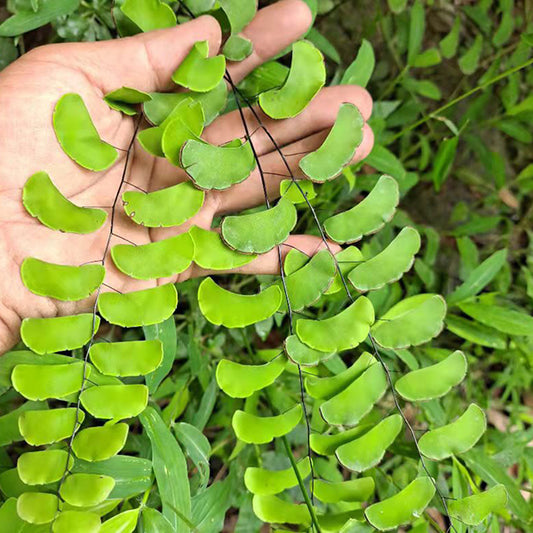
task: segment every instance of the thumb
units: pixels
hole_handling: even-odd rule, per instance
[[[171,28],[152,31],[125,38],[93,43],[72,43],[53,46],[54,52],[63,57],[67,57],[72,67],[72,57],[76,58],[77,65],[104,94],[122,86],[127,86],[147,92],[171,90],[175,86],[171,80],[172,74],[186,56],[195,42],[205,40],[209,42],[210,55],[217,55],[221,41],[221,31],[218,23],[212,16],[202,16],[197,19]],[[69,47],[68,53],[61,48]],[[54,58],[59,61],[60,57]]]

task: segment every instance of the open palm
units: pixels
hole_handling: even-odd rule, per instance
[[[109,221],[94,234],[84,235],[55,232],[43,226],[26,212],[21,201],[23,187],[28,177],[37,171],[46,171],[63,194],[77,205],[107,208],[112,205],[122,180],[127,148],[134,134],[136,120],[111,110],[103,100],[103,95],[124,85],[148,92],[173,90],[171,75],[196,41],[208,40],[211,52],[217,54],[221,43],[220,25],[213,18],[206,16],[177,27],[114,41],[49,45],[28,53],[0,74],[0,151],[2,163],[0,167],[0,269],[0,355],[17,341],[21,317],[52,316],[82,311],[90,306],[90,301],[65,303],[33,295],[24,287],[20,278],[20,264],[29,256],[56,263],[74,265],[102,259],[110,230]],[[62,151],[53,132],[51,116],[57,100],[69,91],[81,95],[102,139],[122,150],[116,164],[106,171],[97,173],[82,169]],[[286,153],[296,154],[314,149],[321,143],[334,121],[341,102],[353,102],[367,119],[371,111],[371,98],[365,90],[351,85],[325,88],[300,115],[290,120],[274,121],[263,116],[264,122],[273,136]],[[309,10],[301,0],[285,0],[260,11],[243,33],[254,42],[254,53],[243,62],[228,65],[232,78],[236,83],[261,63],[273,57],[306,32],[311,22]],[[246,181],[228,190],[208,193],[202,208],[193,219],[176,228],[149,229],[135,224],[126,216],[118,203],[111,244],[124,243],[124,239],[139,244],[153,242],[187,230],[192,223],[209,230],[215,216],[256,206],[265,201],[259,173],[255,171]],[[133,185],[147,191],[158,190],[188,179],[185,173],[164,159],[151,156],[136,143],[130,151],[123,190]],[[267,178],[267,189],[271,199],[279,197],[279,184],[286,172],[283,161],[264,132],[259,130],[252,137]],[[181,280],[208,273],[194,266],[173,280],[136,281],[120,273],[106,256],[106,284],[122,292],[145,288],[164,282]],[[203,134],[210,143],[220,144],[245,134],[240,115],[236,111],[219,117]],[[237,270],[244,273],[276,273],[278,255],[273,250]],[[320,247],[320,240],[310,236],[291,236],[290,243],[311,255]],[[365,157],[372,147],[373,139],[371,129],[366,125],[364,139],[355,156],[356,160]],[[251,132],[258,125],[249,110],[246,115]],[[290,157],[289,161],[298,176],[298,157]]]

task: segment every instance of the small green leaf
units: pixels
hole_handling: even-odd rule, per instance
[[[116,424],[92,427],[81,430],[77,433],[72,443],[72,449],[78,458],[90,462],[101,461],[106,460],[119,453],[124,446],[128,435],[129,426],[125,423],[118,423]]]
[[[312,376],[307,377],[305,381],[305,387],[309,395],[313,398],[318,400],[325,399],[329,399],[343,390],[348,386],[356,379],[377,362],[373,356],[367,352],[363,352],[349,368],[333,376],[324,378]]]
[[[225,393],[234,398],[245,398],[250,396],[255,392],[264,388],[272,384],[282,373],[286,366],[286,359],[280,356],[267,363],[260,365],[245,365],[225,359],[221,360],[217,366],[216,375],[217,382],[219,386]]]
[[[172,79],[175,83],[193,91],[200,92],[207,92],[213,90],[220,82],[224,76],[226,65],[225,58],[222,54],[209,58],[209,46],[208,41],[199,41],[193,45],[189,53],[177,69],[172,75]]]
[[[237,35],[231,35],[225,43],[222,51],[227,60],[232,61],[242,61],[251,55],[253,51],[253,42],[247,38]]]
[[[110,167],[117,159],[118,153],[115,148],[101,140],[87,109],[80,95],[73,93],[69,93],[62,96],[56,104],[53,115],[53,125],[58,141],[67,155],[82,167],[95,171],[102,171]]]
[[[148,399],[148,390],[146,386],[139,384],[133,384],[129,385],[110,385],[96,386],[86,389],[81,393],[80,398],[82,405],[90,414],[96,418],[118,420],[137,416],[145,409]]]
[[[299,340],[296,335],[291,335],[285,339],[284,345],[285,351],[290,360],[295,363],[304,366],[315,366],[319,363],[327,360],[333,356],[335,352],[322,352],[309,347]]]
[[[306,198],[309,201],[315,198],[317,195],[312,182],[308,180],[299,180],[285,179],[280,182],[280,197],[284,197],[289,200],[294,204],[299,204],[306,203]]]
[[[113,109],[131,116],[135,115],[137,112],[136,105],[141,104],[145,102],[150,101],[152,97],[149,94],[130,87],[122,87],[107,93],[104,97],[104,101]]]
[[[256,14],[257,10],[257,2],[254,0],[219,0],[220,7],[221,7],[229,22],[232,35],[240,32],[252,21]]]
[[[140,509],[132,509],[120,513],[105,521],[102,525],[99,533],[133,533],[136,528],[139,516]]]
[[[476,444],[486,430],[486,420],[484,412],[476,404],[471,404],[468,408],[458,419],[451,423],[433,430],[428,431],[419,440],[419,446],[421,453],[427,457],[437,461],[444,459],[448,457],[466,452]]]
[[[386,348],[393,348],[397,349],[422,344],[430,340],[439,334],[443,327],[443,321],[446,314],[446,305],[444,300],[440,295],[430,294],[420,294],[402,300],[383,315],[372,327],[371,332],[378,344]]]
[[[146,227],[168,227],[181,225],[198,213],[204,202],[205,193],[197,189],[190,182],[183,182],[171,187],[148,193],[136,191],[126,191],[122,197],[126,214],[136,223]]]
[[[383,227],[393,216],[399,201],[399,193],[397,181],[388,176],[382,176],[367,197],[351,209],[328,218],[324,223],[324,227],[329,237],[338,243],[352,243],[358,241],[365,235],[374,233]]]
[[[22,198],[24,206],[30,215],[36,218],[44,225],[52,229],[64,232],[84,234],[91,233],[99,229],[104,223],[107,217],[106,212],[100,209],[78,207],[63,196],[53,183],[46,172],[37,172],[27,180],[23,188]]]
[[[307,527],[311,524],[311,519],[307,507],[303,504],[298,504],[290,503],[273,495],[255,495],[253,498],[253,510],[257,517],[264,522],[270,523],[291,524],[301,525]]]
[[[457,519],[463,524],[471,526],[477,526],[487,518],[491,513],[501,511],[506,507],[508,498],[506,489],[503,484],[499,484],[483,492],[457,500],[450,501],[448,506],[450,517]]]
[[[480,33],[475,38],[474,42],[468,50],[460,57],[458,62],[460,70],[466,75],[469,75],[473,73],[477,70],[483,47],[483,37]]]
[[[298,480],[292,467],[282,470],[270,470],[263,468],[253,467],[249,467],[245,469],[244,478],[245,487],[253,494],[260,495],[273,495],[281,492],[298,484]],[[307,457],[298,462],[297,468],[302,480],[308,477],[311,471],[310,461]]]
[[[477,322],[468,320],[462,317],[450,314],[446,315],[446,325],[448,330],[468,341],[483,346],[500,350],[506,349],[507,345],[507,339],[505,335],[497,330],[481,324]]]
[[[380,463],[387,449],[394,441],[402,429],[403,423],[401,416],[396,413],[384,419],[363,435],[338,447],[335,452],[336,457],[342,466],[354,472],[362,472],[375,466]]]
[[[34,294],[63,301],[77,301],[89,297],[103,282],[105,274],[105,266],[98,264],[90,264],[79,266],[69,266],[46,262],[29,256],[21,264],[21,277],[24,284]]]
[[[301,319],[297,320],[295,330],[299,339],[312,348],[324,352],[336,352],[356,347],[367,337],[371,325],[374,321],[374,309],[369,299],[360,296],[353,304],[335,316],[321,320]]]
[[[23,341],[30,349],[39,354],[43,354],[80,348],[87,343],[98,329],[100,324],[100,318],[90,313],[63,317],[43,318],[25,318],[22,322],[20,333]]]
[[[200,488],[205,489],[209,481],[210,471],[209,459],[212,452],[210,443],[206,436],[197,427],[185,422],[174,425],[174,432],[179,442],[183,447],[186,453],[199,472],[200,478]]]
[[[216,325],[222,325],[228,328],[244,327],[266,319],[274,314],[280,307],[283,295],[278,286],[272,286],[255,295],[242,295],[231,292],[217,285],[211,278],[207,277],[201,283],[198,290],[198,301],[201,312],[210,322]]]
[[[78,391],[81,387],[83,380],[90,375],[90,367],[86,367],[82,361],[77,361],[71,364],[40,365],[24,364],[17,365],[14,369],[12,375],[12,382],[15,389],[26,398],[33,400],[59,399],[64,398]]]
[[[297,214],[294,204],[282,197],[274,207],[250,214],[226,217],[223,221],[221,227],[223,240],[233,249],[247,253],[265,253],[285,241],[296,224]]]
[[[302,417],[302,409],[301,405],[296,405],[281,415],[266,417],[261,417],[239,410],[235,411],[232,420],[232,425],[238,439],[246,443],[263,444],[270,442],[275,438],[285,435],[294,429]]]
[[[269,116],[275,119],[282,119],[296,116],[306,107],[318,92],[325,85],[326,73],[322,53],[309,41],[302,40],[294,43],[292,47],[292,60],[289,73],[282,87],[264,92],[259,96],[259,104],[262,110]]]
[[[48,524],[54,520],[58,512],[60,504],[58,497],[53,494],[34,492],[28,492],[19,496],[17,500],[17,514],[26,522],[33,524]]]
[[[342,250],[335,255],[336,263],[337,261],[336,270],[336,275],[331,285],[325,294],[334,294],[344,290],[344,283],[337,269],[338,268],[341,272],[345,280],[351,270],[364,261],[365,259],[360,250],[354,246],[349,246]]]
[[[435,492],[435,487],[430,477],[418,477],[398,493],[391,497],[369,506],[365,511],[365,515],[370,524],[379,530],[384,531],[396,528],[401,525],[409,523],[421,515],[431,500]]]
[[[411,227],[405,227],[391,243],[380,253],[360,265],[356,265],[349,273],[348,278],[355,288],[360,291],[366,291],[379,289],[385,285],[399,280],[413,265],[415,256],[419,251],[421,243],[420,236],[417,230]]]
[[[357,148],[363,140],[363,133],[364,119],[356,106],[350,103],[343,103],[340,108],[334,125],[322,145],[316,150],[304,156],[300,161],[299,165],[301,169],[312,181],[321,183],[334,178],[340,174],[343,168],[351,162]]]
[[[460,308],[466,314],[485,325],[507,334],[512,335],[521,335],[528,336],[533,335],[533,318],[527,314],[504,307],[495,305],[491,305],[474,302],[465,302],[458,305]]]
[[[99,533],[101,530],[101,524],[100,517],[95,513],[83,511],[63,511],[54,522],[52,528],[52,533]]]
[[[163,349],[161,341],[157,340],[131,341],[109,343],[105,342],[93,344],[90,348],[89,355],[94,365],[103,375],[124,377],[133,376],[146,375],[158,368],[162,361],[163,357]]]
[[[402,397],[410,401],[423,401],[441,397],[448,393],[452,388],[460,383],[465,377],[467,369],[467,363],[466,358],[461,351],[456,350],[443,360],[436,364],[417,370],[415,370],[399,378],[395,383],[395,388]]]
[[[71,436],[76,426],[76,419],[81,426],[85,417],[85,413],[81,410],[74,408],[58,408],[42,411],[26,411],[20,414],[18,421],[19,430],[21,434],[28,443],[33,446],[39,446],[47,444],[52,444]]]
[[[175,285],[170,283],[152,288],[126,293],[107,292],[100,295],[98,302],[98,310],[103,318],[110,323],[130,328],[156,324],[163,321],[173,314],[178,302],[178,297]]]
[[[439,45],[442,55],[447,59],[452,58],[456,53],[458,47],[459,41],[461,24],[461,20],[459,16],[456,16],[452,27],[449,33],[440,41]]]
[[[337,448],[344,444],[352,441],[371,427],[367,424],[363,424],[337,433],[329,434],[312,433],[310,436],[310,441],[311,449],[318,454],[323,455],[330,456],[334,454]]]
[[[325,421],[332,425],[339,426],[354,426],[371,410],[374,405],[383,395],[387,389],[387,382],[385,372],[378,362],[373,364],[351,383],[348,387],[320,405],[320,412]]]
[[[408,46],[407,57],[407,63],[411,66],[416,56],[419,54],[421,48],[425,31],[425,10],[424,5],[420,0],[416,0],[410,10]]]
[[[189,229],[189,233],[194,243],[194,262],[199,266],[208,270],[227,270],[234,269],[249,263],[255,259],[257,255],[243,254],[230,249],[223,242],[219,233],[203,229],[197,226],[193,226]]]
[[[188,232],[165,239],[141,245],[117,245],[111,248],[111,255],[115,264],[120,271],[136,279],[142,279],[146,280],[173,276],[186,270],[191,264],[194,254],[194,245]]]
[[[320,500],[325,503],[354,502],[359,502],[368,500],[373,493],[375,485],[374,480],[370,477],[364,477],[362,478],[339,482],[332,482],[319,479],[315,480],[315,496]]]
[[[74,460],[65,450],[45,450],[43,451],[27,452],[20,455],[17,464],[17,470],[20,477],[21,481],[28,485],[42,485],[58,481],[62,478],[67,468],[71,468]]]
[[[341,80],[341,84],[358,85],[362,87],[366,87],[373,73],[375,64],[375,57],[372,45],[369,41],[363,38],[355,59],[346,70]]]
[[[436,191],[440,190],[442,185],[448,176],[452,167],[455,157],[459,139],[458,135],[442,141],[434,158],[432,178]]]
[[[68,475],[60,486],[60,494],[63,500],[68,504],[78,507],[88,507],[97,505],[105,501],[113,489],[115,482],[112,477],[100,475],[76,473]]]
[[[221,146],[213,145],[200,140],[191,139],[184,144],[180,155],[181,165],[195,184],[200,189],[209,190],[213,189],[218,190],[226,189],[247,179],[256,166],[256,162],[250,142],[231,142]]]
[[[123,4],[120,6],[120,10],[144,32],[148,32],[154,30],[172,27],[176,25],[176,17],[171,7],[167,4],[159,0],[125,0]]]

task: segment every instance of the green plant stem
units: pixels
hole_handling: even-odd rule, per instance
[[[402,137],[406,133],[413,130],[438,115],[465,99],[495,83],[529,66],[533,65],[533,57],[527,61],[502,73],[480,85],[479,85],[457,97],[429,114],[421,119],[408,126],[395,135],[390,138],[390,143]]]
[[[313,506],[306,488],[303,480],[297,467],[296,461],[293,454],[287,439],[285,435],[281,437],[281,439],[285,448],[288,459],[289,458],[292,467],[295,474],[306,505],[309,511],[311,518],[312,523],[317,533],[321,533],[321,529]]]

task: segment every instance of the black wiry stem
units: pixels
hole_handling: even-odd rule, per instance
[[[64,472],[59,482],[57,490],[58,501],[62,500],[60,493],[61,488],[66,478],[70,474],[69,464],[73,454],[72,445],[75,438],[81,426],[79,419],[80,413],[82,409],[81,404],[81,396],[89,382],[88,373],[88,366],[89,352],[94,343],[96,335],[96,321],[98,305],[98,301],[102,291],[103,284],[98,287],[95,298],[92,311],[92,328],[91,337],[86,347],[83,362],[83,370],[82,381],[76,404],[76,408],[74,429],[67,446],[67,459]],[[103,267],[108,254],[115,224],[116,208],[120,195],[121,190],[124,184],[131,153],[142,118],[142,114],[135,125],[134,131],[126,153],[120,183],[115,195],[111,210],[110,221],[110,227],[102,257],[99,261]],[[59,504],[58,506],[57,513],[59,512]]]

